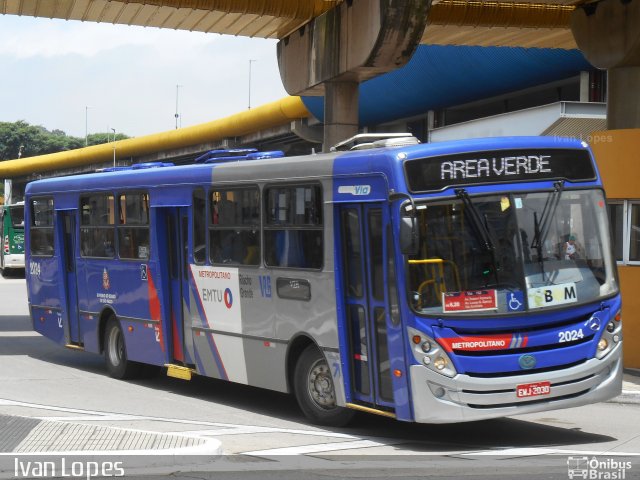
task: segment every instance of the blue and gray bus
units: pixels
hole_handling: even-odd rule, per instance
[[[608,399],[621,392],[622,366],[621,302],[611,247],[605,193],[591,152],[586,143],[570,139],[517,137],[388,147],[389,141],[371,143],[374,148],[291,157],[271,152],[211,152],[192,165],[146,164],[83,175],[34,181],[26,189],[26,239],[29,304],[34,330],[65,347],[103,354],[109,375],[124,379],[149,370],[148,365],[165,367],[169,375],[189,380],[195,374],[294,394],[303,412],[312,423],[344,425],[356,410],[424,423],[460,422],[577,406]]]

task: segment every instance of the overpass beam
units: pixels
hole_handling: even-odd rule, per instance
[[[596,3],[589,3],[576,8],[571,17],[571,28],[577,44],[591,64],[599,68],[608,70],[607,127],[613,129],[640,128],[640,27],[640,0],[603,0]]]
[[[325,110],[323,147],[325,151],[332,145],[358,132],[358,85],[366,80],[403,66],[411,57],[423,35],[431,0],[406,0],[402,2],[391,0],[347,0],[316,18],[297,31],[279,41],[277,50],[280,72],[284,87],[290,95],[325,95]]]

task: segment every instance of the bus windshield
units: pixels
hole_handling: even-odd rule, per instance
[[[10,216],[13,228],[24,228],[24,205],[19,205],[17,206],[13,206],[9,207]]]
[[[420,253],[408,260],[410,300],[414,309],[421,314],[487,314],[506,313],[590,302],[617,292],[613,261],[611,257],[604,196],[601,190],[565,190],[558,188],[554,191],[513,194],[497,194],[470,197],[463,191],[458,191],[458,198],[444,201],[417,203],[416,207],[421,236]]]

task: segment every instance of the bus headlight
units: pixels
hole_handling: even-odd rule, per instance
[[[447,361],[444,357],[440,356],[439,356],[435,359],[434,363],[434,367],[438,370],[443,371],[446,367],[448,362]]]
[[[608,321],[600,339],[597,345],[596,358],[601,359],[610,353],[622,340],[622,334],[621,313],[619,310],[612,320]]]
[[[430,370],[449,377],[454,377],[457,373],[452,361],[447,354],[434,339],[413,328],[408,327],[409,337],[412,343],[412,350],[415,360]]]

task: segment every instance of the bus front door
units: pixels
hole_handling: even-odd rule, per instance
[[[394,334],[392,326],[388,320],[389,314],[387,306],[387,269],[386,264],[388,211],[379,204],[358,204],[341,207],[339,220],[342,239],[341,259],[342,280],[345,304],[345,320],[350,372],[350,389],[353,402],[389,412],[395,407],[389,355],[388,338],[390,334]]]
[[[68,325],[68,332],[65,328],[65,335],[66,343],[72,345],[82,345],[83,343],[80,319],[77,306],[78,302],[75,253],[76,249],[76,210],[58,211],[58,224],[62,229],[62,241],[58,243],[62,246],[61,259],[65,273],[64,277],[65,281],[64,287],[66,300],[66,306]]]

